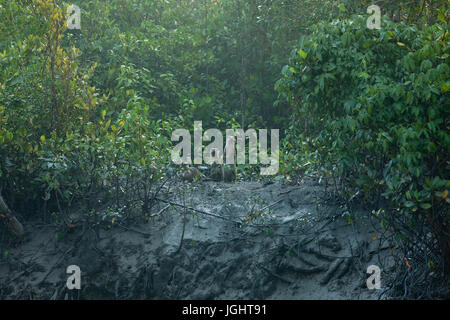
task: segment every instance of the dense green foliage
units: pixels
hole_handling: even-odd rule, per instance
[[[444,179],[449,169],[448,161],[450,142],[448,116],[450,111],[448,99],[450,69],[449,64],[449,40],[448,27],[444,24],[438,24],[421,30],[404,24],[396,24],[386,21],[383,30],[371,31],[364,28],[365,20],[362,16],[353,19],[320,24],[314,27],[311,35],[302,38],[300,46],[292,52],[291,64],[283,69],[284,76],[277,85],[280,92],[296,105],[292,128],[292,143],[299,142],[298,135],[305,136],[300,142],[310,140],[309,150],[313,150],[318,162],[325,165],[325,169],[337,173],[369,194],[381,190],[387,195],[403,199],[404,204],[417,210],[409,200],[413,199],[426,209],[430,208],[433,197],[441,198],[448,182]],[[302,143],[291,151],[298,156],[297,148],[302,148]],[[426,187],[428,192],[418,192]]]
[[[65,43],[65,8],[56,6],[53,2],[37,1],[25,7],[10,0],[2,8],[2,21],[6,22],[3,29],[1,62],[2,68],[0,114],[1,118],[0,137],[1,186],[6,191],[10,205],[20,212],[33,212],[41,206],[49,206],[48,210],[63,213],[73,200],[87,199],[87,207],[91,207],[92,198],[100,189],[113,185],[117,197],[119,190],[119,178],[133,181],[127,190],[139,193],[145,204],[151,184],[162,177],[162,167],[168,163],[171,128],[169,117],[162,120],[152,116],[149,106],[126,84],[133,79],[125,66],[117,76],[118,94],[110,99],[89,83],[96,83],[93,79],[97,62],[88,62],[81,68],[79,62],[81,53],[78,49]]]
[[[324,18],[329,19],[339,11],[336,5],[327,10],[320,2],[286,3],[279,1],[150,1],[116,0],[107,2],[90,0],[77,3],[81,9],[81,30],[66,30],[67,4],[60,1],[17,1],[1,0],[0,51],[1,77],[0,104],[1,110],[0,149],[1,184],[11,206],[23,213],[51,204],[50,211],[59,211],[75,199],[90,199],[102,185],[118,187],[117,174],[132,171],[135,158],[150,157],[144,152],[151,149],[153,153],[145,164],[157,162],[159,167],[165,167],[164,159],[168,160],[170,133],[177,127],[192,128],[193,120],[202,120],[205,127],[231,128],[244,127],[284,127],[290,109],[285,105],[273,105],[276,95],[273,86],[294,42],[307,26]],[[156,142],[140,141],[139,154],[125,148],[126,140],[144,135],[150,140],[159,135],[158,149],[151,147]],[[120,125],[125,121],[135,121],[137,111],[142,115],[141,124]],[[308,15],[295,13],[315,11],[313,19]]]
[[[449,176],[450,125],[448,121],[450,112],[449,93],[450,87],[449,46],[450,36],[448,26],[442,14],[440,23],[422,29],[403,23],[396,24],[384,19],[382,30],[370,30],[365,28],[366,19],[359,16],[314,26],[310,35],[301,38],[299,47],[292,51],[290,64],[283,68],[283,78],[278,81],[277,86],[281,96],[288,99],[296,108],[286,142],[287,150],[286,162],[292,165],[304,163],[303,159],[307,159],[325,174],[339,177],[343,187],[341,191],[346,198],[369,199],[382,195],[392,203],[383,222],[390,221],[391,212],[400,217],[405,217],[409,226],[418,225],[427,218],[433,225],[435,231],[443,241],[441,249],[448,251],[450,224],[448,189],[450,185]]]

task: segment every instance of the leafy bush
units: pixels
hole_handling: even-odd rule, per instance
[[[0,40],[0,111],[0,186],[10,206],[19,212],[30,214],[41,210],[59,213],[58,217],[61,222],[74,200],[85,203],[89,212],[97,194],[101,191],[114,195],[117,208],[123,198],[129,199],[138,198],[143,202],[143,209],[147,209],[151,187],[162,178],[162,170],[168,162],[170,139],[173,123],[168,115],[165,121],[155,119],[154,115],[159,105],[153,101],[151,110],[144,102],[137,88],[148,90],[151,86],[145,68],[137,69],[131,64],[122,65],[117,81],[117,93],[110,99],[99,94],[99,90],[90,85],[97,63],[85,63],[84,68],[79,65],[81,52],[66,41],[75,35],[65,32],[65,6],[59,2],[38,1],[21,6],[9,0],[6,6],[0,8],[0,13],[10,27],[9,33],[2,34]],[[29,28],[23,27],[25,17],[29,18]],[[119,187],[124,181],[132,183]]]
[[[450,33],[444,19],[438,24],[421,29],[404,23],[394,24],[384,17],[381,30],[370,30],[366,28],[366,17],[354,16],[350,19],[317,24],[309,35],[302,38],[298,47],[292,51],[290,64],[282,69],[283,77],[275,84],[281,99],[287,99],[294,107],[294,114],[285,145],[294,149],[286,151],[286,161],[301,161],[298,155],[308,153],[308,157],[323,172],[340,177],[345,187],[342,191],[347,198],[359,193],[361,199],[372,199],[374,195],[382,195],[391,201],[393,215],[407,221],[411,228],[417,227],[424,220],[438,237],[448,273],[450,269],[450,219],[448,208],[450,134],[448,118],[450,112],[449,95],[450,84],[449,47]]]

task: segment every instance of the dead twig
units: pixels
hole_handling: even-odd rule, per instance
[[[168,205],[162,209],[158,212],[149,216],[151,218],[158,216],[170,207],[170,204]]]
[[[118,223],[117,225],[122,228],[126,230],[138,233],[145,236],[152,236],[150,235],[152,234],[148,233],[132,228],[123,226],[122,224]]]
[[[280,199],[275,202],[262,208],[262,209],[259,210],[262,211],[266,209],[270,208],[283,201],[285,199]]]
[[[234,223],[241,224],[241,222],[240,221],[236,221],[222,216],[211,213],[197,209],[187,206],[183,205],[170,201],[159,198],[155,198],[155,200],[159,201],[175,206],[182,208],[187,208],[185,209],[189,210],[205,215],[210,216]]]
[[[297,187],[287,191],[281,192],[278,194],[279,196],[283,195],[288,194],[291,192],[304,188],[304,186],[300,186],[302,187]]]

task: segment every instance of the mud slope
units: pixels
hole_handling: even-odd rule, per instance
[[[184,196],[179,192],[167,192],[159,197],[163,200],[197,209],[196,211],[178,206],[167,207],[167,202],[159,201],[151,213],[159,213],[146,224],[123,225],[108,229],[101,229],[96,233],[91,230],[81,235],[80,229],[75,231],[56,242],[54,226],[35,227],[22,243],[9,250],[9,257],[0,264],[0,299],[376,299],[379,291],[368,290],[366,286],[367,266],[389,258],[384,244],[375,239],[375,233],[363,219],[351,224],[342,215],[343,210],[337,205],[318,200],[324,193],[324,186],[309,180],[298,186],[288,186],[276,183],[267,185],[255,182],[242,182],[233,184],[206,182],[190,186]],[[66,267],[73,264],[78,265],[82,271],[81,290],[77,292],[66,290]]]

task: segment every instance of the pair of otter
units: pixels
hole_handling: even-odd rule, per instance
[[[237,177],[236,159],[235,152],[233,155],[233,164],[225,164],[219,163],[219,159],[221,151],[216,150],[218,149],[213,149],[211,155],[213,159],[216,159],[212,164],[209,171],[208,178],[204,175],[196,168],[191,166],[187,167],[183,175],[183,180],[188,181],[203,181],[207,180],[218,181],[231,182],[236,181]],[[222,161],[226,159],[226,152],[234,149],[234,137],[227,137],[226,145],[223,154]]]

